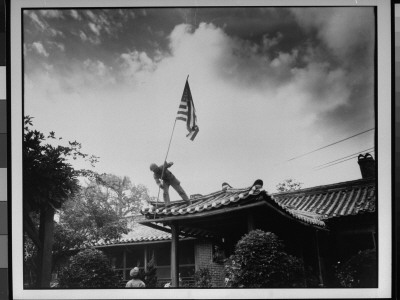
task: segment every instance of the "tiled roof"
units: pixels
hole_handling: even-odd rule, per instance
[[[351,181],[335,184],[322,186],[290,192],[273,194],[271,196],[274,201],[281,207],[286,209],[297,215],[313,215],[326,220],[331,218],[355,215],[367,212],[375,212],[376,198],[376,187],[375,180],[370,180],[362,179],[360,180]]]
[[[136,218],[130,223],[129,228],[129,232],[121,237],[120,239],[112,241],[100,241],[94,245],[97,246],[101,246],[121,244],[140,243],[150,242],[154,241],[171,240],[171,234],[166,232],[136,223],[144,218],[142,217]]]
[[[192,203],[190,205],[184,201],[173,201],[169,207],[165,207],[163,202],[149,202],[149,205],[143,207],[141,211],[143,215],[148,216],[157,217],[172,216],[192,214],[216,209],[228,206],[233,206],[238,203],[248,202],[248,200],[262,200],[262,198],[258,197],[264,190],[260,189],[249,187],[250,188],[239,189],[229,188],[204,196],[199,196],[195,199],[191,199]]]
[[[321,186],[289,192],[273,194],[269,195],[261,188],[252,187],[241,189],[228,188],[208,195],[198,197],[189,204],[183,201],[173,201],[169,207],[165,207],[163,202],[150,202],[148,206],[142,208],[142,214],[148,219],[152,218],[156,221],[164,218],[176,216],[182,216],[215,210],[225,207],[229,209],[239,205],[243,206],[258,202],[271,206],[302,222],[320,227],[326,227],[325,221],[333,217],[339,217],[359,214],[365,212],[374,212],[376,199],[375,184],[375,180],[368,180],[362,179],[341,183]]]
[[[250,204],[256,204],[265,205],[268,203],[276,209],[278,209],[284,212],[289,216],[297,219],[303,222],[321,227],[326,226],[319,216],[311,214],[298,214],[290,209],[280,206],[259,186],[250,187],[241,189],[237,189],[229,187],[220,191],[208,195],[196,197],[191,204],[189,204],[183,201],[173,201],[170,206],[165,207],[163,202],[150,202],[148,206],[143,207],[141,212],[149,219],[154,219],[154,222],[162,218],[187,215],[210,211],[215,211],[222,208],[233,208],[239,206],[239,205],[243,207]]]

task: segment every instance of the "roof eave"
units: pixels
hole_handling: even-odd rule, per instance
[[[329,230],[325,225],[323,226],[314,223],[310,223],[303,220],[295,217],[288,212],[283,210],[279,207],[268,202],[267,200],[268,195],[265,193],[266,198],[263,196],[261,201],[256,202],[240,206],[234,207],[226,207],[226,208],[193,214],[185,215],[180,215],[165,217],[159,217],[152,219],[147,219],[139,222],[140,224],[148,226],[154,225],[153,223],[162,223],[167,224],[171,222],[180,221],[189,219],[193,220],[195,218],[202,218],[239,211],[256,207],[267,206],[269,207],[283,216],[296,222],[300,223],[305,226],[313,227],[320,230],[329,231]]]

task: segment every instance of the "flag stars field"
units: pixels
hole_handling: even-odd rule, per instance
[[[186,121],[196,121],[188,127],[182,122],[177,122],[167,160],[175,162],[174,171],[188,194],[206,194],[219,188],[222,182],[228,182],[234,187],[244,187],[258,178],[263,178],[265,190],[273,192],[276,184],[286,178],[295,178],[306,187],[360,178],[358,165],[352,160],[319,171],[312,168],[374,146],[374,130],[292,161],[287,160],[374,127],[374,59],[375,25],[373,9],[368,7],[309,7],[305,8],[275,7],[244,7],[135,8],[23,10],[24,40],[24,114],[33,116],[35,127],[42,132],[54,131],[65,140],[78,140],[86,152],[101,157],[96,171],[129,176],[133,182],[146,185],[154,197],[158,191],[149,169],[150,162],[163,162],[182,98],[188,100]],[[190,113],[191,104],[195,104],[195,116]],[[189,73],[190,86],[184,86]],[[189,92],[183,97],[182,90]]]

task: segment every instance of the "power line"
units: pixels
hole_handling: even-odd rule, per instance
[[[357,155],[362,153],[363,152],[365,151],[362,151],[358,153],[353,155],[350,157],[346,159],[330,164],[329,163],[326,165],[319,168],[315,169],[316,171],[319,170],[329,167],[333,166],[337,164],[342,163],[346,161],[350,160],[356,157],[357,157]],[[367,151],[369,150],[364,150]],[[372,149],[374,149],[373,147]]]
[[[330,164],[341,160],[355,155],[358,155],[364,152],[369,151],[375,148],[373,147],[367,149],[360,151],[359,151],[350,155],[337,159],[321,165],[317,166],[312,169],[314,169]]]
[[[339,143],[350,139],[365,133],[370,131],[373,130],[374,130],[374,128],[370,128],[372,129],[369,129],[351,136],[340,140],[322,147],[316,149],[306,153],[299,155],[288,160],[286,161],[291,161],[296,159],[307,155],[318,151],[334,145]]]

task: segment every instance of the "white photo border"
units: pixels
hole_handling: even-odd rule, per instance
[[[167,299],[216,298],[230,298],[234,299],[251,298],[272,298],[276,299],[285,298],[307,298],[311,299],[334,298],[390,298],[392,294],[392,213],[392,138],[391,65],[391,1],[367,0],[332,0],[328,1],[314,0],[250,0],[246,1],[210,0],[166,0],[162,1],[136,0],[93,1],[87,0],[51,0],[47,1],[33,0],[14,0],[10,2],[11,82],[11,158],[12,222],[12,276],[12,291],[14,299],[146,299],[163,298]],[[151,6],[171,7],[188,6],[331,6],[376,6],[377,33],[377,60],[375,73],[377,77],[376,97],[377,101],[377,117],[378,121],[377,132],[379,149],[377,158],[378,162],[378,204],[379,268],[379,288],[359,289],[204,289],[162,289],[126,290],[122,289],[70,290],[57,289],[23,290],[23,273],[22,186],[22,137],[23,129],[22,100],[23,93],[22,78],[22,9],[31,8],[128,7],[149,7]]]

